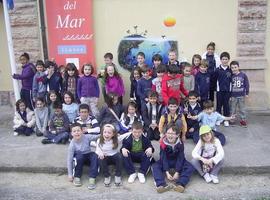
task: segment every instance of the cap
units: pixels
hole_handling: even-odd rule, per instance
[[[204,125],[200,127],[199,134],[200,136],[204,134],[208,133],[212,130],[210,126],[208,125]]]

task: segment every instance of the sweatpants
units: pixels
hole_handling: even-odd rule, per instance
[[[88,172],[90,178],[96,178],[98,174],[98,157],[96,153],[92,152],[85,154],[80,153],[76,153],[75,156],[76,162],[74,177],[76,177],[80,178],[82,175],[83,170],[83,166],[85,163],[89,165],[90,164],[89,170],[89,174]]]
[[[24,135],[29,136],[34,132],[33,128],[28,128],[30,127],[24,126],[23,125],[19,127],[14,130],[16,132],[20,135]]]
[[[89,105],[92,115],[93,115],[97,118],[99,114],[98,105],[98,98],[96,97],[82,97],[80,98],[81,104],[85,104]]]
[[[122,154],[118,153],[117,154],[110,156],[105,156],[103,160],[99,159],[100,166],[101,168],[101,172],[103,173],[104,177],[108,177],[111,176],[109,170],[108,166],[113,164],[113,166],[114,164],[116,169],[115,172],[115,176],[116,176],[120,177],[121,175],[122,164],[121,155]]]
[[[162,186],[166,186],[166,182],[165,179],[166,175],[166,171],[163,168],[161,161],[159,159],[159,161],[152,165],[152,173],[155,181],[156,187]],[[186,160],[183,163],[182,170],[177,172],[179,172],[179,177],[177,181],[176,182],[177,185],[181,185],[184,187],[187,185],[194,170],[193,166]],[[175,166],[177,161],[175,160],[170,160],[169,162],[168,160],[169,168],[171,169],[175,169]]]
[[[220,141],[222,146],[224,146],[226,143],[226,138],[224,134],[217,131],[213,130],[214,134],[214,136],[218,138]],[[200,138],[199,133],[200,132],[197,132],[193,134],[193,140],[195,144],[197,144]]]
[[[152,157],[146,157],[148,156],[144,153],[146,152],[137,152],[139,153],[130,152],[129,154],[128,152],[128,157],[126,157],[122,156],[123,164],[128,175],[135,173],[135,170],[133,162],[135,162],[140,163],[140,167],[139,172],[144,174],[145,175],[146,175],[149,168],[151,164],[151,161]]]
[[[216,97],[217,95],[217,109],[216,107],[217,112],[222,113],[222,108],[223,110],[223,115],[227,117],[231,116],[230,115],[230,110],[229,101],[231,96],[231,92],[224,92],[218,91]]]
[[[21,99],[25,101],[27,107],[33,111],[34,110],[34,106],[32,98],[32,91],[30,90],[25,89],[21,89],[20,93]]]
[[[146,137],[150,140],[157,140],[157,142],[160,138],[160,133],[157,127],[153,130],[150,126],[147,131],[147,133]]]
[[[48,130],[45,136],[47,138],[52,141],[52,142],[57,144],[61,142],[62,141],[68,141],[69,137],[69,133],[67,132],[65,132],[54,134],[49,131]]]
[[[198,172],[201,176],[204,176],[205,173],[203,172],[202,167],[202,163],[201,161],[196,159],[193,159],[192,158],[191,163],[193,166]],[[224,162],[224,160],[221,160],[218,164],[214,165],[212,169],[211,169],[209,173],[215,176],[217,176]]]

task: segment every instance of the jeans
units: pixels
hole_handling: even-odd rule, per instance
[[[239,111],[239,115],[241,120],[245,120],[246,119],[245,104],[245,97],[243,96],[239,97],[232,97],[231,100],[231,114],[236,114],[237,112],[237,108]]]

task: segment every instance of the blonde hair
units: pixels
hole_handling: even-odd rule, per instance
[[[210,142],[213,144],[215,141],[215,136],[213,131],[212,130],[208,133],[211,133],[211,138]],[[205,142],[203,138],[203,137],[205,134],[201,135],[200,138],[203,146],[205,143]]]

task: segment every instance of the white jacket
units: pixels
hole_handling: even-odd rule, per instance
[[[26,116],[28,123],[26,124],[25,123],[21,116],[20,115],[17,111],[15,113],[13,122],[14,124],[13,128],[15,129],[21,126],[21,125],[25,125],[28,127],[34,127],[35,125],[35,116],[33,111],[31,111],[28,107],[26,110],[27,115]]]

